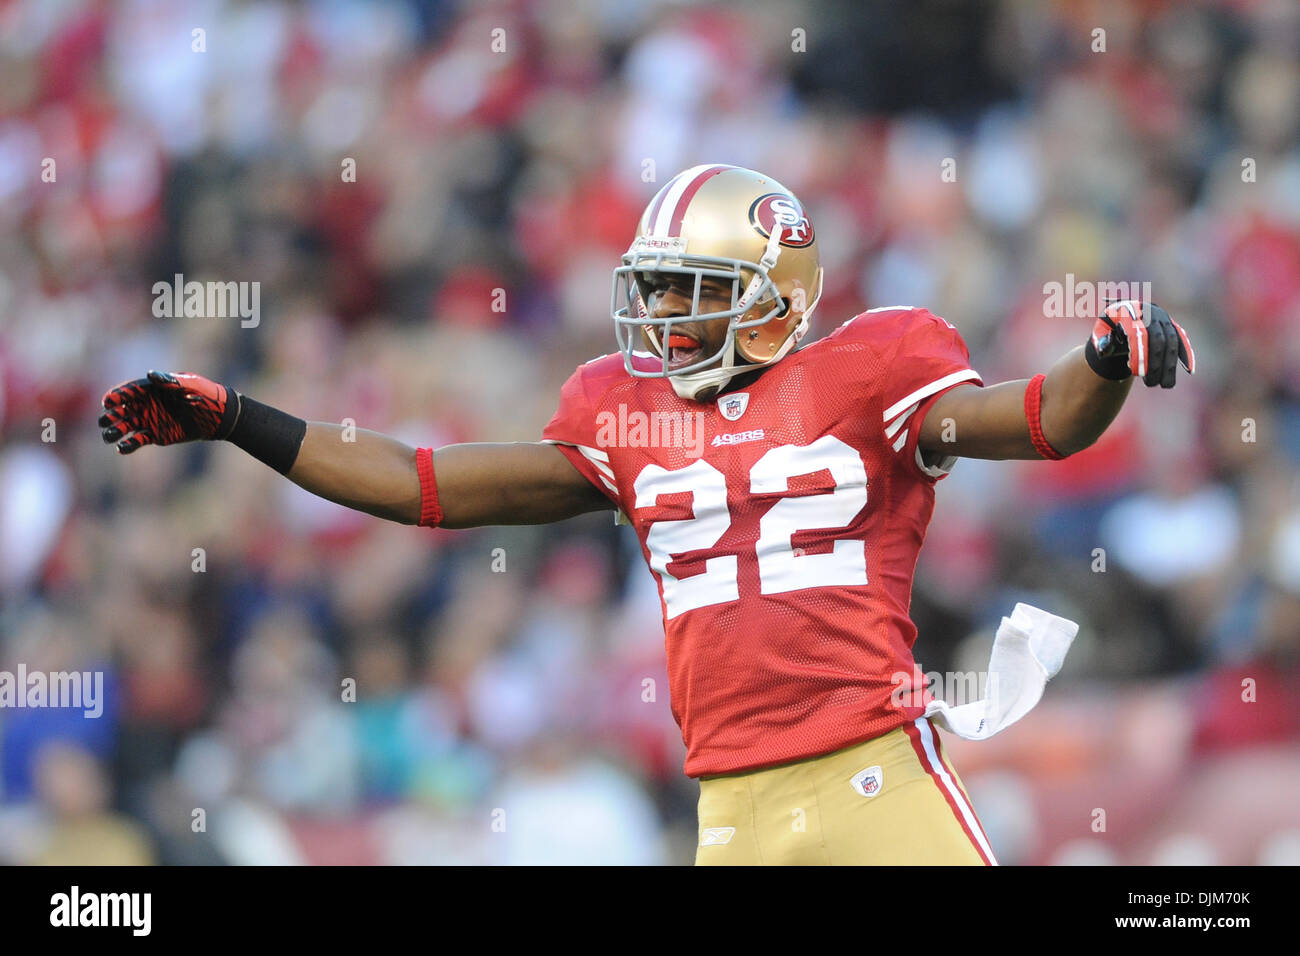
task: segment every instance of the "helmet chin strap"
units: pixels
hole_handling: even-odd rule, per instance
[[[805,335],[811,323],[806,312],[800,319],[799,324],[782,346],[772,357],[761,363],[737,363],[738,352],[733,334],[731,345],[718,368],[682,375],[671,376],[669,380],[676,394],[685,399],[703,402],[712,399],[734,376],[770,366],[785,357]]]
[[[704,370],[684,375],[670,376],[669,380],[678,397],[701,402],[709,400],[735,375],[755,367],[747,365],[736,366],[737,352],[734,335],[732,334],[730,344],[723,357],[721,365],[717,368]]]

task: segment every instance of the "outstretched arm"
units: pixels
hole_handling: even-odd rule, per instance
[[[1185,333],[1159,306],[1123,302],[1110,305],[1099,320],[1088,345],[1074,349],[1058,360],[1044,378],[1037,408],[1042,441],[1061,458],[1091,446],[1118,415],[1136,377],[1149,386],[1173,387],[1178,364],[1193,372],[1195,358]],[[1047,456],[1031,435],[1032,402],[1025,401],[1031,381],[1020,379],[985,388],[969,385],[955,387],[937,399],[924,420],[918,443],[922,453],[933,460],[951,456],[992,459],[1040,459]]]
[[[122,384],[104,395],[103,437],[126,455],[146,444],[164,445],[203,439],[231,441],[309,491],[350,508],[406,524],[418,524],[422,513],[422,489],[415,448],[374,431],[358,430],[345,441],[341,425],[318,422],[308,423],[258,403],[202,376],[151,372],[148,377]],[[433,468],[444,527],[546,523],[614,506],[590,484],[555,446],[543,443],[474,443],[446,446],[433,452]]]
[[[553,444],[521,443],[465,443],[435,449],[433,459],[443,528],[549,523],[592,511],[612,509],[612,503],[592,486]],[[288,478],[309,491],[347,507],[406,524],[417,524],[421,514],[421,489],[414,448],[377,432],[357,429],[354,441],[342,442],[340,425],[311,422]]]
[[[1025,393],[1030,380],[1014,380],[983,388],[968,384],[951,389],[937,400],[922,424],[919,446],[924,454],[939,458],[950,456],[991,459],[1039,459],[1043,457],[1031,439],[1025,409]],[[1093,444],[1117,416],[1131,388],[1132,380],[1109,381],[1096,375],[1084,360],[1082,346],[1066,354],[1049,370],[1042,386],[1041,421],[1045,440],[1061,455],[1070,455]]]

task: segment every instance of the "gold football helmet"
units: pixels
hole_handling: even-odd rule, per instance
[[[806,332],[821,292],[822,278],[814,230],[797,198],[778,182],[753,170],[727,165],[701,165],[677,174],[661,189],[643,212],[633,243],[614,272],[611,312],[627,371],[635,377],[668,377],[679,396],[705,402],[735,375],[772,364],[790,352]],[[667,343],[675,326],[698,321],[726,321],[731,332],[717,351],[680,368],[670,370]],[[657,277],[667,273],[695,277],[691,314],[655,318],[647,307]],[[701,283],[707,276],[731,282],[731,308],[700,314]],[[659,358],[658,368],[635,368],[633,354]],[[634,351],[643,337],[650,353]]]

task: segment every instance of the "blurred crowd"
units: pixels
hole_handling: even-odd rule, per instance
[[[1030,376],[1085,340],[1093,319],[1048,316],[1045,282],[1145,281],[1195,343],[1198,369],[1170,392],[1139,387],[1097,446],[1063,463],[962,462],[944,483],[915,584],[916,656],[924,671],[983,670],[996,620],[1021,599],[1081,622],[1072,656],[1031,717],[990,741],[950,748],[1002,862],[1300,863],[1300,105],[1300,7],[1288,0],[1197,2],[782,2],[271,0],[12,0],[0,9],[0,669],[104,672],[106,713],[0,709],[0,862],[319,863],[685,863],[694,857],[697,794],[668,705],[658,596],[631,533],[600,514],[549,527],[432,531],[386,523],[314,498],[229,446],[194,445],[117,457],[94,427],[102,392],[151,368],[197,371],[307,419],[352,422],[418,444],[537,439],[575,365],[614,349],[609,280],[645,202],[679,169],[709,161],[765,170],[800,195],[816,228],[827,280],[813,339],[869,306],[923,304],[958,326],[986,383]],[[154,317],[152,285],[184,279],[260,282],[262,320]]]

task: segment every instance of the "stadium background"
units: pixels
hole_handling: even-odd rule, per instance
[[[1060,464],[963,461],[941,487],[913,603],[923,670],[982,669],[996,620],[1023,599],[1080,621],[1081,633],[1063,671],[1030,717],[988,742],[949,747],[1003,863],[1300,863],[1300,148],[1300,8],[1289,2],[875,2],[699,4],[612,0],[499,3],[10,0],[0,7],[0,670],[103,669],[110,699],[100,720],[61,710],[0,710],[0,862],[688,863],[694,854],[696,784],[681,775],[682,745],[669,713],[657,597],[630,533],[599,514],[552,527],[443,532],[391,525],[315,499],[227,445],[114,455],[94,427],[102,391],[149,368],[199,371],[309,419],[354,421],[419,444],[536,438],[575,364],[613,349],[608,280],[644,202],[679,168],[723,161],[767,170],[801,195],[817,229],[828,282],[814,337],[870,305],[923,303],[959,326],[986,381],[1027,377],[1085,338],[1089,321],[1044,317],[1044,282],[1145,279],[1195,341],[1201,371],[1169,393],[1140,388],[1096,448]],[[153,318],[151,285],[173,277],[261,282],[261,320]],[[340,702],[342,678],[358,680],[358,702]],[[56,182],[40,180],[42,158],[56,159]],[[206,52],[191,51],[193,27],[205,29]],[[956,182],[941,182],[943,159],[955,158]]]

